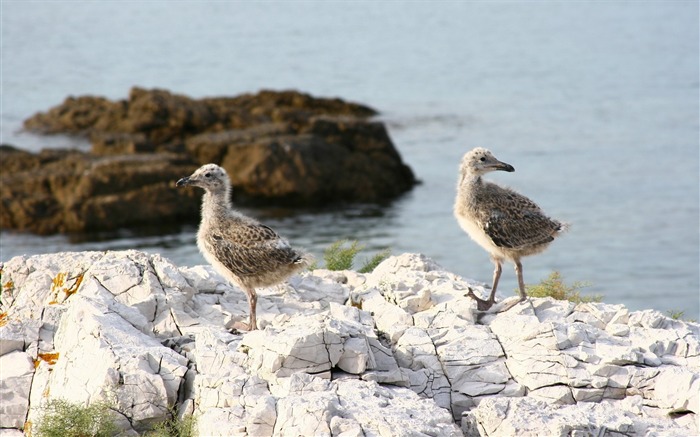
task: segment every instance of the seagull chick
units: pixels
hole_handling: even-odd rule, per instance
[[[477,308],[482,311],[488,310],[495,302],[495,297],[504,259],[514,262],[519,286],[520,302],[527,300],[523,278],[521,258],[541,252],[563,231],[567,228],[566,224],[550,218],[530,199],[510,189],[482,179],[483,174],[497,170],[513,172],[514,167],[495,158],[488,149],[476,148],[464,155],[460,167],[460,176],[454,208],[454,214],[463,230],[467,232],[469,236],[489,253],[495,266],[490,297],[486,300],[479,298],[470,290],[468,295],[477,301]]]
[[[205,189],[201,212],[201,221],[197,235],[197,245],[204,257],[219,273],[246,293],[250,308],[248,325],[239,322],[233,327],[244,330],[257,330],[256,315],[257,296],[254,288],[271,286],[283,282],[286,278],[309,265],[312,260],[311,256],[293,248],[272,229],[234,210],[231,205],[230,194],[230,180],[225,170],[216,164],[206,164],[198,169],[190,176],[177,181],[176,186],[196,186]]]

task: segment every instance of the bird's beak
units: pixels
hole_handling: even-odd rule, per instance
[[[190,185],[190,177],[183,177],[176,182],[176,185],[177,187]]]
[[[513,166],[509,164],[499,161],[493,166],[495,170],[497,170],[509,172],[514,172],[515,170]]]

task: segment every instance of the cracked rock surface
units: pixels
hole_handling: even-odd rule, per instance
[[[551,299],[532,299],[500,314],[478,314],[473,301],[464,296],[470,287],[485,293],[481,285],[454,275],[420,254],[405,254],[387,259],[370,274],[316,270],[291,278],[288,284],[259,290],[258,315],[260,330],[242,334],[231,329],[234,322],[247,320],[247,297],[207,266],[178,267],[162,257],[135,251],[65,253],[13,258],[2,266],[0,314],[0,436],[21,435],[41,420],[41,407],[52,398],[87,404],[103,400],[111,403],[122,435],[139,435],[167,417],[173,409],[180,415],[196,414],[199,435],[452,436],[567,435],[697,435],[700,385],[700,325],[670,319],[655,311],[630,312],[624,306],[598,303],[575,304]]]

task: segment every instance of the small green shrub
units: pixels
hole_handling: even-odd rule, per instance
[[[145,434],[145,437],[196,437],[196,424],[197,420],[195,416],[191,415],[186,415],[181,419],[177,419],[177,414],[173,411],[170,419],[169,419],[158,424],[150,431]]]
[[[695,323],[697,321],[694,319],[690,319],[684,318],[684,311],[674,310],[669,310],[667,311],[668,317],[669,317],[675,320],[677,320]]]
[[[347,270],[351,269],[355,258],[358,252],[362,250],[365,247],[360,245],[357,241],[340,240],[335,242],[324,251],[324,258],[327,270]]]
[[[62,399],[48,401],[46,406],[35,430],[32,434],[39,437],[110,437],[117,432],[117,427],[109,404],[102,402],[94,403],[87,406],[66,401]]]
[[[326,265],[326,269],[335,271],[340,270],[348,270],[352,269],[357,254],[364,249],[365,245],[360,245],[357,241],[339,240],[330,245],[324,252],[324,260]],[[385,249],[369,258],[358,271],[361,273],[369,273],[380,263],[390,255],[390,249]]]
[[[675,320],[679,320],[684,315],[684,311],[673,310],[669,310],[667,311],[668,317],[669,317]]]
[[[554,271],[545,279],[538,284],[534,285],[526,285],[525,290],[528,295],[532,297],[551,297],[558,300],[568,300],[575,303],[596,302],[602,302],[603,295],[597,295],[581,296],[580,290],[590,285],[589,283],[575,281],[572,285],[566,285],[559,271]]]
[[[371,273],[379,264],[390,256],[391,250],[388,248],[375,254],[370,259],[366,260],[362,267],[357,271],[360,273]]]

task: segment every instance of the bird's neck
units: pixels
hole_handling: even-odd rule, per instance
[[[470,173],[463,173],[459,182],[458,189],[461,191],[471,191],[482,186],[483,185],[483,181],[480,175],[468,172]]]
[[[204,222],[211,217],[208,216],[219,216],[233,209],[232,208],[230,197],[230,189],[225,189],[227,190],[211,191],[207,190],[204,195],[202,205],[202,218]]]
[[[478,198],[481,192],[483,191],[484,183],[480,175],[471,173],[466,173],[461,176],[457,191],[457,198],[466,205],[472,205],[478,202]]]

